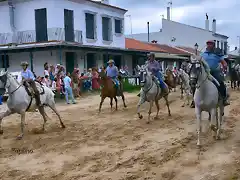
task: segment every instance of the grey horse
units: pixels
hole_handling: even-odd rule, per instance
[[[35,111],[37,107],[44,120],[43,126],[42,129],[44,132],[45,128],[45,124],[47,120],[47,116],[44,110],[44,106],[38,107],[36,105],[35,99],[31,96],[29,95],[24,86],[15,79],[10,73],[6,72],[1,72],[0,77],[0,87],[1,91],[3,89],[7,90],[8,94],[9,94],[7,102],[8,109],[3,113],[0,116],[0,134],[3,134],[2,123],[2,119],[12,114],[17,113],[21,115],[21,134],[16,138],[21,140],[24,134],[25,118],[25,114],[27,111],[30,112],[35,112]],[[36,82],[36,85],[40,92],[40,99],[42,104],[48,106],[55,112],[59,119],[62,128],[66,128],[62,121],[60,115],[55,107],[54,94],[51,89],[45,86],[41,86],[40,84]]]
[[[170,117],[171,115],[168,99],[168,93],[163,94],[161,89],[158,84],[157,86],[157,81],[156,79],[154,80],[155,77],[152,76],[151,72],[148,71],[146,65],[142,65],[141,67],[137,65],[137,69],[139,73],[140,77],[140,83],[142,87],[140,91],[140,99],[137,106],[137,113],[139,118],[142,119],[143,117],[140,112],[140,107],[144,102],[148,101],[150,104],[149,112],[147,123],[151,122],[150,121],[150,116],[152,111],[153,103],[155,102],[157,109],[157,113],[155,117],[156,120],[158,118],[159,110],[160,110],[159,105],[159,101],[163,96],[165,100],[168,109],[168,113]],[[169,92],[168,89],[167,92]]]
[[[179,72],[179,78],[181,79],[182,83],[182,88],[185,95],[184,103],[183,103],[182,107],[184,107],[187,101],[187,105],[191,104],[190,103],[191,95],[191,88],[189,84],[189,75],[182,69],[180,69]]]
[[[208,112],[211,118],[210,124],[210,128],[214,131],[214,136],[216,136],[216,140],[220,138],[220,134],[221,126],[223,121],[224,111],[223,99],[219,94],[218,90],[216,86],[220,86],[217,80],[211,76],[209,72],[209,68],[206,62],[202,58],[198,57],[193,57],[192,60],[190,72],[190,84],[192,84],[196,85],[196,90],[194,96],[195,108],[195,112],[197,120],[197,136],[198,134],[197,145],[200,146],[201,144],[200,140],[201,130],[202,112],[204,111]]]

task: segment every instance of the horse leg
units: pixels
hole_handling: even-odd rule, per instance
[[[51,110],[57,115],[60,122],[62,128],[65,128],[65,126],[59,113],[56,108],[56,106],[54,102],[53,102],[49,104],[48,103],[48,108],[49,106]],[[44,116],[47,117],[49,116]],[[45,111],[44,112],[45,114]]]
[[[218,128],[217,129],[216,140],[220,139],[221,127],[223,121],[224,115],[224,106],[222,103],[219,107],[219,114],[216,115],[217,117]]]
[[[217,123],[217,108],[213,108],[211,111],[211,116],[210,114],[211,119],[210,124],[210,128],[214,133],[213,132],[213,137],[217,136],[216,135],[217,125],[216,127]]]
[[[171,113],[169,105],[168,96],[169,95],[165,96],[164,95],[164,99],[165,99],[168,110],[168,115],[171,116]]]
[[[111,110],[112,111],[113,102],[113,98],[110,98],[110,102]]]
[[[21,140],[23,138],[24,134],[25,118],[25,113],[27,112],[24,111],[22,112],[21,113],[21,134],[17,136],[17,140]]]
[[[99,107],[99,114],[101,111],[102,105],[106,97],[105,98],[102,94],[101,99],[101,101]]]
[[[158,119],[159,109],[160,111],[159,105],[159,101],[157,100],[155,100],[155,104],[157,108],[157,113],[155,117],[154,118],[154,119]]]
[[[201,144],[200,140],[201,132],[201,120],[202,116],[201,118],[201,113],[200,109],[196,108],[195,107],[195,112],[197,120],[197,146],[200,146]]]
[[[114,98],[116,105],[116,112],[118,110],[118,106],[117,101],[118,103],[117,97],[114,97]]]
[[[149,124],[150,122],[150,118],[152,110],[153,105],[153,101],[150,101],[149,104],[150,104],[149,109],[148,115],[148,119],[146,123]]]
[[[125,98],[122,92],[122,97],[121,95],[122,99],[125,109],[127,106],[125,102]]]
[[[14,114],[14,112],[13,112],[8,109],[8,110],[0,115],[0,134],[3,134],[2,123],[3,118],[8,116],[12,114]]]
[[[139,119],[142,119],[143,117],[141,113],[140,112],[140,106],[145,102],[145,98],[144,93],[143,95],[141,91],[140,93],[140,97],[137,107],[137,112]]]
[[[45,125],[47,121],[47,119],[45,115],[46,114],[43,106],[39,106],[41,107],[38,107],[39,111],[42,116],[44,120],[43,126],[42,129],[43,133],[45,130]]]

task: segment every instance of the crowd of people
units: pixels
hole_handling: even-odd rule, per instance
[[[106,69],[103,67],[99,68],[101,69],[94,68],[90,68],[87,70],[85,69],[81,74],[79,68],[74,68],[73,72],[71,73],[66,71],[65,67],[59,64],[58,63],[55,67],[52,65],[47,64],[49,63],[45,63],[44,66],[44,77],[38,76],[37,79],[40,82],[53,90],[53,92],[58,93],[62,96],[65,95],[67,102],[68,103],[69,103],[68,96],[70,96],[73,101],[74,104],[75,102],[74,98],[77,98],[81,96],[81,92],[84,91],[89,91],[96,90],[100,89],[100,86],[98,82],[99,72]]]

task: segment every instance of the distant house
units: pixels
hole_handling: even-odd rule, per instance
[[[147,52],[154,52],[155,54],[155,58],[160,61],[162,69],[163,70],[164,70],[169,66],[173,66],[180,67],[182,61],[188,60],[189,59],[191,54],[180,49],[166,45],[158,44],[156,44],[157,42],[150,43],[137,40],[129,38],[126,38],[126,48],[128,49],[135,50],[139,50]],[[146,60],[146,56],[145,58],[141,58],[134,60],[133,58],[132,67],[136,67],[137,64],[140,65],[144,64]]]
[[[20,61],[29,61],[31,69],[38,75],[43,75],[43,63],[55,64],[60,63],[66,66],[67,71],[71,72],[74,67],[79,67],[81,71],[86,68],[97,66],[101,66],[111,58],[115,60],[117,66],[127,65],[131,66],[132,55],[138,54],[141,55],[142,51],[134,51],[125,49],[124,22],[124,16],[127,10],[117,7],[101,2],[96,2],[89,0],[74,1],[72,0],[35,0],[21,1],[1,0],[0,5],[0,59],[2,63],[0,63],[0,68],[4,68],[10,71],[20,71]]]
[[[190,47],[194,48],[194,45],[197,43],[199,47],[199,50],[205,49],[206,41],[211,40],[215,40],[217,48],[220,48],[223,54],[227,54],[227,50],[228,44],[227,45],[228,36],[217,33],[217,23],[216,19],[213,19],[212,24],[212,30],[209,30],[209,22],[208,17],[206,18],[205,23],[205,28],[200,28],[177,22],[170,20],[170,17],[167,17],[167,19],[162,19],[162,29],[158,32],[150,32],[149,35],[149,41],[155,40],[156,41],[160,44],[166,44],[172,46],[179,46]],[[134,34],[127,36],[141,41],[148,41],[148,33],[141,33],[137,34]]]

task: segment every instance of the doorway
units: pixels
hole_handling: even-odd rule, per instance
[[[74,64],[75,60],[75,52],[66,52],[65,57],[66,55],[66,72],[68,72],[72,73],[73,72],[75,63]]]
[[[91,68],[96,67],[96,64],[95,53],[88,53],[87,56],[87,69]]]

